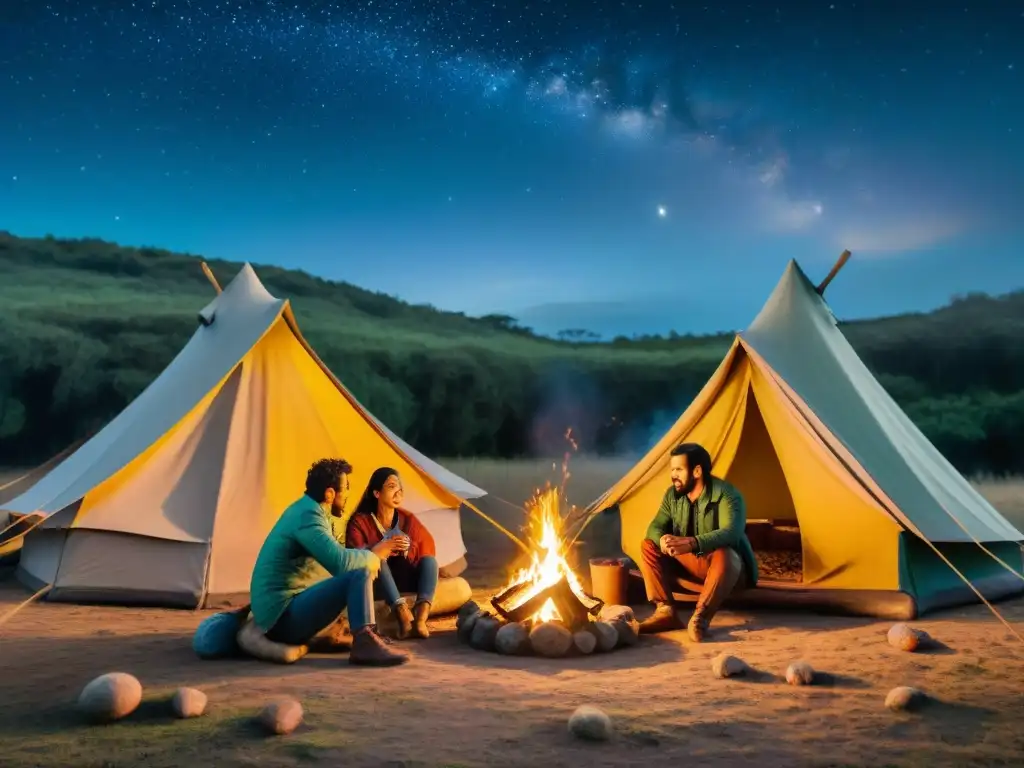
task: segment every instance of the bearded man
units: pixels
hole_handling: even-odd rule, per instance
[[[703,585],[687,626],[688,634],[692,642],[701,642],[706,636],[711,621],[725,600],[738,586],[753,587],[757,580],[757,562],[746,532],[746,512],[742,494],[731,484],[711,474],[711,456],[704,447],[695,443],[684,443],[672,449],[670,457],[671,485],[668,489],[642,543],[641,568],[648,600],[656,605],[654,614],[640,624],[640,632],[647,634],[682,629],[673,595],[673,586],[680,578]]]

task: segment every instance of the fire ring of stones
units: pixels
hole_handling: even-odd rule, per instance
[[[550,658],[586,655],[598,652],[607,652],[637,643],[639,626],[631,608],[627,606],[603,606],[597,603],[597,615],[588,612],[567,622],[561,619],[538,621],[533,618],[522,621],[511,621],[499,613],[481,609],[477,602],[469,601],[460,608],[457,621],[457,633],[460,641],[475,649],[513,656],[535,655]]]

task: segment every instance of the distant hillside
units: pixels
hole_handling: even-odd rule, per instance
[[[677,416],[714,370],[731,341],[731,335],[621,338],[611,342],[558,341],[537,336],[507,317],[470,318],[275,266],[253,265],[272,294],[290,298],[303,331],[328,364],[375,414],[424,451],[446,455],[517,455],[558,450],[565,426],[573,425],[592,451],[641,450]],[[0,460],[20,464],[40,460],[106,422],[160,372],[194,331],[196,313],[213,295],[196,258],[153,249],[126,248],[96,240],[23,239],[0,233]],[[1024,375],[1024,291],[997,298],[973,294],[935,312],[847,324],[844,330],[866,361],[935,441],[966,469],[1019,469],[1021,450],[1003,445],[999,425],[1012,424]],[[234,276],[241,264],[212,260],[208,263],[223,285]]]

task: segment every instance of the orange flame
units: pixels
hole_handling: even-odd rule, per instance
[[[510,609],[518,607],[542,590],[554,585],[564,576],[573,592],[582,597],[586,593],[565,558],[565,546],[561,536],[561,517],[559,513],[559,491],[549,486],[543,491],[539,491],[527,506],[529,515],[528,528],[529,540],[532,546],[531,565],[519,570],[512,578],[509,587],[525,584],[531,585]],[[553,601],[548,599],[531,618],[534,623],[561,619]]]

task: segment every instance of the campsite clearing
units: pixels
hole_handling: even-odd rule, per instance
[[[982,606],[941,612],[915,623],[947,647],[927,653],[901,653],[885,642],[890,622],[778,612],[724,612],[715,623],[718,634],[703,646],[692,646],[681,632],[644,640],[637,647],[606,655],[554,661],[502,657],[465,648],[437,621],[435,639],[411,647],[414,659],[402,669],[384,671],[349,667],[344,657],[314,656],[286,668],[253,661],[199,661],[190,649],[191,634],[206,612],[42,604],[28,606],[4,627],[0,642],[0,733],[5,766],[265,766],[341,765],[464,766],[583,764],[594,766],[664,763],[777,766],[856,764],[972,766],[1009,763],[1024,751],[1019,722],[1024,651]],[[521,518],[494,498],[518,501],[551,474],[551,463],[470,461],[445,461],[452,470],[490,490],[488,511],[513,528]],[[99,727],[83,725],[73,712],[80,688],[96,675],[117,669],[136,674],[144,685],[144,706],[121,723]],[[507,538],[467,515],[463,526],[471,564],[466,573],[484,596],[508,574],[493,565],[507,561]],[[267,738],[252,721],[265,701],[283,694],[297,697],[306,711],[305,724],[291,736]],[[595,745],[574,740],[567,732],[568,716],[582,703],[595,703],[611,715],[617,731],[611,742]],[[575,461],[568,491],[575,502],[622,475],[620,461]],[[1024,523],[1024,482],[981,483],[978,487],[1015,526]],[[181,684],[200,688],[210,696],[209,714],[196,720],[174,721],[168,699]],[[884,709],[885,694],[896,685],[917,686],[938,699],[919,713],[897,714]],[[711,674],[711,659],[726,650],[774,678],[716,680]],[[794,688],[782,679],[787,664],[805,658],[824,678],[812,686]],[[26,590],[6,578],[0,584],[0,613],[27,597]],[[1013,624],[1024,622],[1024,599],[997,606]]]

